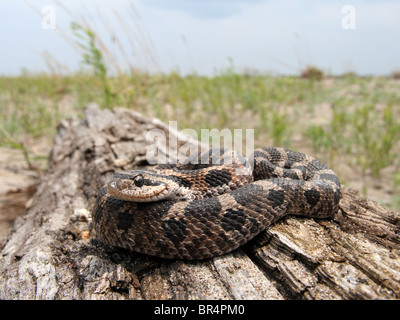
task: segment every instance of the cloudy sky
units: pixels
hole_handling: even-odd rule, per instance
[[[78,70],[81,66],[82,54],[75,44],[77,40],[70,29],[71,21],[86,22],[95,30],[107,49],[107,60],[111,68],[125,68],[129,66],[153,72],[179,71],[183,74],[194,72],[211,75],[232,66],[237,71],[257,72],[279,74],[296,74],[307,65],[315,65],[328,72],[338,74],[352,70],[360,74],[387,74],[400,69],[400,1],[380,1],[376,0],[352,1],[283,0],[279,1],[263,0],[113,0],[71,0],[67,1],[47,0],[0,0],[1,41],[0,58],[0,74],[5,75],[17,74],[24,70],[35,72],[46,71],[50,68],[67,71]]]

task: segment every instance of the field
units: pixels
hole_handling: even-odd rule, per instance
[[[196,75],[182,76],[176,73],[152,75],[133,71],[113,77],[108,75],[100,59],[91,62],[92,72],[82,72],[67,76],[52,74],[24,74],[13,78],[0,77],[0,146],[21,150],[27,167],[38,167],[44,171],[47,157],[59,120],[72,116],[81,117],[85,106],[91,102],[96,102],[103,108],[124,107],[138,111],[150,117],[157,117],[166,122],[176,120],[179,129],[192,128],[200,135],[200,130],[204,128],[255,129],[255,147],[266,146],[283,146],[313,155],[324,161],[338,173],[343,184],[357,188],[362,194],[395,210],[400,210],[400,155],[399,151],[400,127],[400,80],[395,77],[359,77],[351,73],[338,77],[320,76],[274,76],[236,73],[233,67],[209,77]]]

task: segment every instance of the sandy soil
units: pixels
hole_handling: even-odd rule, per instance
[[[8,232],[14,221],[17,217],[25,212],[35,191],[37,185],[40,181],[41,174],[42,170],[35,170],[27,165],[21,150],[0,147],[0,233],[0,249],[4,242]],[[39,168],[43,167],[43,159],[39,162],[33,162],[33,165]]]

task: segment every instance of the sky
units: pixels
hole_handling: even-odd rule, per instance
[[[130,67],[149,72],[169,72],[174,71],[184,74],[194,73],[212,75],[232,67],[237,72],[276,74],[297,74],[308,65],[314,65],[328,73],[337,74],[352,72],[362,75],[386,75],[400,68],[400,1],[388,0],[343,1],[291,0],[272,1],[268,0],[128,0],[68,0],[0,0],[0,41],[0,75],[16,75],[22,72],[73,72],[82,69],[82,51],[77,44],[79,40],[70,28],[72,20],[92,27],[105,49],[105,58],[110,71],[126,70]]]

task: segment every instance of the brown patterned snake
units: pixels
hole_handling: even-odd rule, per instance
[[[255,170],[246,165],[243,157],[221,149],[213,149],[205,156],[234,160],[227,164],[213,165],[191,164],[193,158],[181,165],[161,165],[153,169],[117,172],[112,180],[100,190],[92,215],[95,234],[103,243],[165,258],[202,259],[224,254],[233,250],[244,244],[279,219],[287,215],[299,215],[307,217],[329,218],[337,211],[340,198],[340,182],[336,174],[320,161],[301,153],[285,149],[271,147],[256,150],[249,160]]]

